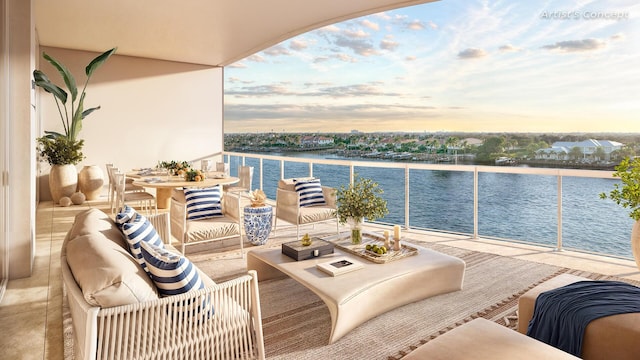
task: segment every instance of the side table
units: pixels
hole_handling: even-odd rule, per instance
[[[272,228],[273,210],[272,206],[268,205],[265,205],[260,207],[254,207],[248,206],[244,207],[244,230],[249,242],[253,245],[264,245],[267,241]]]

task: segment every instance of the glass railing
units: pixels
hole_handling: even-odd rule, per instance
[[[632,259],[629,242],[633,221],[624,209],[609,200],[600,200],[599,193],[611,191],[616,180],[610,171],[502,166],[487,166],[376,161],[279,156],[248,153],[224,152],[223,156],[230,165],[232,175],[237,174],[238,165],[254,166],[253,189],[262,188],[269,198],[275,198],[278,179],[313,176],[320,179],[323,185],[337,187],[348,184],[357,175],[374,179],[384,190],[383,197],[388,201],[389,215],[375,222],[385,224],[400,224],[405,228],[411,228],[468,235],[474,238],[480,237],[542,245],[560,250],[569,249],[627,259]]]

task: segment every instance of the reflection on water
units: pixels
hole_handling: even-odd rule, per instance
[[[521,240],[553,246],[557,243],[557,219],[558,215],[557,180],[556,176],[489,173],[479,173],[479,209],[478,230],[480,236]],[[615,180],[568,177],[562,177],[562,239],[564,247],[593,251],[628,257],[632,257],[629,240],[633,221],[624,209],[610,201],[599,199],[598,193],[611,191]],[[473,234],[473,173],[456,171],[409,170],[409,224],[413,227]],[[364,177],[373,178],[384,190],[383,197],[388,201],[389,213],[381,222],[405,224],[404,204],[405,198],[404,169],[395,169],[356,167],[355,172]],[[325,185],[336,187],[347,184],[349,180],[349,167],[335,165],[313,164],[313,174]],[[265,193],[271,198],[275,198],[275,190],[281,173],[280,161],[263,160],[263,179]],[[305,163],[285,162],[284,176],[288,178],[308,176],[310,167]],[[255,166],[253,183],[257,188],[260,179],[258,159],[245,158],[246,165]],[[315,155],[308,153],[278,154],[278,155],[309,158]],[[231,174],[236,173],[239,159],[231,158]],[[343,159],[338,157],[322,155],[314,157],[323,158]]]

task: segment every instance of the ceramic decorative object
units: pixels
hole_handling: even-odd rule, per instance
[[[74,192],[76,193],[72,194],[70,198],[73,204],[75,205],[79,205],[83,204],[86,198],[86,196],[81,192]]]
[[[58,204],[62,197],[70,197],[77,190],[78,178],[78,173],[76,167],[70,163],[66,165],[53,165],[50,171],[49,178],[49,186],[53,202]]]
[[[86,200],[94,200],[98,199],[101,193],[104,182],[104,176],[103,172],[99,166],[95,165],[87,165],[79,172],[78,177],[78,186],[80,191],[86,196]]]
[[[71,205],[72,205],[72,201],[69,197],[65,196],[64,196],[59,199],[59,205],[63,207],[67,207]]]
[[[267,241],[271,231],[272,226],[273,210],[272,206],[264,206],[260,207],[244,207],[244,231],[250,243],[254,245],[264,245]]]

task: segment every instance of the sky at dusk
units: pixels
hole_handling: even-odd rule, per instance
[[[225,133],[258,132],[299,132],[400,131],[423,132],[449,131],[562,132],[640,132],[640,3],[636,0],[610,1],[494,1],[445,0],[384,12],[331,25],[297,36],[242,60],[225,68]]]

